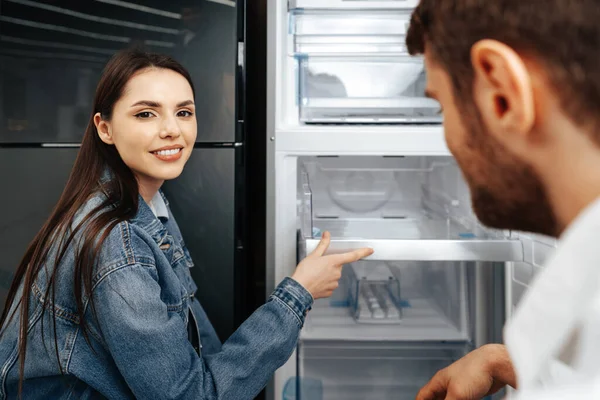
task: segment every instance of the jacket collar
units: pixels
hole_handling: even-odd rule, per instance
[[[162,190],[159,190],[153,201],[158,215],[155,215],[151,208],[138,193],[138,209],[135,215],[129,222],[140,227],[149,234],[158,245],[161,245],[165,238],[169,234],[167,230],[159,218],[159,217],[169,219],[171,215],[168,208],[169,204]],[[103,193],[103,196],[107,196],[106,190],[104,189],[104,185],[114,178],[114,174],[109,168],[105,168],[100,179],[100,187]]]
[[[153,238],[156,243],[160,246],[168,234],[168,232],[164,225],[160,220],[153,212],[149,206],[142,197],[138,195],[138,209],[136,215],[131,219],[130,223],[138,226],[148,233]]]

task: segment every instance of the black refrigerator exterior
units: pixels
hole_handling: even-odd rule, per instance
[[[248,315],[264,301],[265,216],[266,78],[266,0],[77,0],[0,0],[0,182],[3,188],[0,197],[0,298],[2,305],[14,271],[27,246],[54,206],[70,173],[90,113],[94,90],[103,65],[115,51],[133,45],[140,45],[149,50],[172,55],[188,68],[195,83],[198,135],[192,156],[181,177],[163,186],[195,264],[192,273],[199,287],[198,295],[221,339],[225,340]]]

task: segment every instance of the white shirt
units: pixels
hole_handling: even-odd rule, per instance
[[[600,399],[600,198],[586,208],[567,229],[561,238],[557,250],[524,296],[513,317],[505,326],[505,342],[515,368],[519,390],[512,399],[561,399]]]
[[[164,200],[160,192],[157,192],[153,197],[148,205],[154,214],[158,218],[164,218],[169,219],[168,209]]]

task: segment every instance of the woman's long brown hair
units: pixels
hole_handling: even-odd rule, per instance
[[[92,295],[92,285],[93,271],[102,245],[111,230],[118,224],[133,217],[137,213],[139,189],[135,176],[122,160],[114,146],[108,145],[101,141],[93,120],[95,114],[99,112],[104,120],[110,120],[115,103],[120,99],[127,83],[137,72],[149,68],[170,69],[185,77],[194,91],[191,77],[182,65],[167,56],[132,49],[120,52],[113,56],[104,69],[96,90],[92,112],[74,165],[62,195],[47,221],[30,244],[15,273],[0,320],[0,336],[13,318],[20,306],[20,323],[18,356],[20,363],[19,393],[22,393],[28,329],[27,323],[33,285],[42,267],[49,274],[42,300],[44,307],[43,312],[48,311],[52,313],[55,350],[60,371],[64,373],[59,357],[54,302],[56,291],[73,290],[76,300],[78,321],[89,346],[89,331],[85,317],[88,302],[94,315],[96,310]],[[55,287],[60,265],[69,248],[75,249],[74,288]],[[102,203],[75,225],[75,216],[85,203],[101,189],[108,196]],[[100,180],[107,169],[114,177],[100,187]],[[50,253],[55,254],[52,260],[48,260]],[[22,293],[16,297],[22,287]]]

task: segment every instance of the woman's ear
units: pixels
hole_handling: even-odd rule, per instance
[[[109,122],[103,119],[100,113],[96,113],[94,116],[94,123],[97,129],[98,134],[101,140],[105,143],[109,145],[113,145],[114,143],[112,135],[112,130]]]

